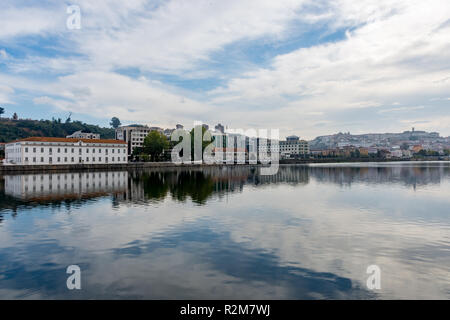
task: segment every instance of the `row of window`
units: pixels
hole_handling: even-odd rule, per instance
[[[62,162],[67,163],[68,161],[68,157],[60,158],[62,157],[59,157],[55,158],[56,162],[60,163]],[[88,161],[96,162],[96,157],[91,157],[93,158],[86,157],[84,162],[90,162]],[[114,158],[116,157],[112,157],[111,160],[112,162],[116,162],[116,158],[118,162],[122,161],[120,157]],[[39,158],[33,157],[32,160],[33,163],[39,162]],[[53,158],[49,156],[48,161],[49,163],[53,163]],[[41,163],[45,162],[44,157],[40,157],[40,161]],[[80,158],[78,159],[80,163],[84,161],[83,160],[82,157],[78,157]],[[70,162],[75,162],[75,158],[73,157],[72,156]],[[25,162],[29,162],[29,158],[25,156]],[[98,157],[98,162],[102,162],[102,157]],[[106,157],[105,159],[106,163],[108,163],[110,158]],[[123,161],[126,161],[126,157],[123,157]]]
[[[112,178],[119,177],[120,177],[121,174],[124,178],[126,176],[126,172],[120,173],[118,173],[112,172],[112,174],[104,173],[77,173],[76,175],[80,178],[84,177],[85,175],[86,179],[92,178],[96,178],[96,177],[100,178],[103,176],[107,181],[109,177],[112,176]],[[61,175],[66,181],[69,176],[68,174],[60,174],[56,175],[57,180],[61,180]],[[32,176],[32,181],[36,181],[37,174]],[[71,173],[73,174],[70,174],[70,178],[73,179],[75,178],[75,174]],[[55,176],[50,174],[49,179],[50,180],[52,180]],[[44,179],[44,175],[40,175],[40,180],[43,181]],[[26,181],[24,182],[28,182],[28,176],[25,176],[24,180]]]
[[[102,188],[103,186],[101,182],[100,182],[96,185],[95,181],[91,186],[88,182],[85,184],[86,188],[91,188],[89,187],[97,188],[95,187]],[[117,181],[119,182],[112,181],[111,186],[115,187],[117,183],[117,186],[125,186],[125,181]],[[77,189],[82,188],[82,186],[81,181],[78,185],[78,188],[75,188],[75,184],[71,183],[70,189],[73,190]],[[54,185],[50,184],[48,186],[48,190],[52,190]],[[68,185],[64,183],[64,190],[68,190]],[[44,191],[44,187],[42,184],[40,187],[40,192]],[[31,188],[33,192],[36,192],[36,186],[32,186],[32,188]],[[25,188],[24,188],[26,192],[29,191],[29,187],[25,185]],[[106,187],[110,186],[109,182],[104,182]],[[58,183],[57,187],[58,191],[61,187]]]
[[[106,152],[104,153],[108,154],[108,150],[111,150],[112,154],[113,152],[114,154],[116,149],[105,149]],[[55,148],[57,151],[57,153],[61,153],[62,148]],[[36,147],[33,147],[32,150],[33,153],[36,153],[37,149]],[[49,147],[51,148],[48,148],[48,152],[51,153],[53,152],[53,148]],[[29,152],[29,148],[27,147],[25,147],[25,153],[27,153]],[[41,153],[44,153],[44,149],[43,147],[39,149]],[[64,153],[68,153],[68,148],[64,148]],[[71,148],[71,153],[75,153],[75,148]],[[94,148],[90,150],[92,150],[92,153],[96,153],[96,149]],[[86,153],[89,153],[90,148],[86,148]],[[98,149],[98,153],[102,153],[102,149]],[[117,153],[121,153],[121,149],[117,149]],[[122,149],[122,153],[126,153],[126,149]],[[80,154],[81,154],[83,149],[78,149]]]

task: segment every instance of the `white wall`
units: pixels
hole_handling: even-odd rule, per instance
[[[5,158],[7,163],[21,165],[44,165],[49,164],[56,165],[85,163],[86,164],[112,164],[116,163],[118,164],[127,163],[127,146],[123,144],[118,145],[110,144],[73,143],[71,142],[58,143],[50,142],[33,142],[24,141],[12,144],[7,144],[5,150]]]

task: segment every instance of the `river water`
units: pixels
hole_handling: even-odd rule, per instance
[[[337,165],[281,166],[276,176],[261,176],[258,168],[240,166],[220,168],[186,169],[177,168],[136,171],[92,172],[69,172],[46,174],[5,175],[0,177],[0,299],[341,299],[450,299],[450,162],[420,163],[342,164]],[[81,289],[69,290],[66,284],[70,264],[80,267]],[[379,280],[380,287],[374,285],[374,276]]]

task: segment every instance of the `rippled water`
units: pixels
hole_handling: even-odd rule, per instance
[[[385,298],[450,299],[450,163],[385,163],[377,164],[282,166],[276,176],[259,176],[259,168],[243,167],[107,172],[78,172],[46,174],[13,175],[0,177],[0,298],[65,298],[232,299],[294,299],[347,298],[362,299]],[[77,264],[81,268],[82,290],[68,290],[66,286],[66,267]],[[368,265],[378,265],[381,271],[381,290],[369,290],[366,284]]]

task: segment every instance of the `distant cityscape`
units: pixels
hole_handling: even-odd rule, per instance
[[[285,140],[276,141],[244,136],[227,129],[220,123],[211,128],[206,124],[202,124],[203,128],[210,131],[213,137],[226,136],[225,143],[214,141],[214,152],[232,153],[232,158],[241,156],[248,160],[250,151],[269,154],[277,152],[282,160],[336,158],[408,159],[420,157],[438,157],[448,159],[450,152],[450,137],[441,137],[438,132],[417,131],[414,127],[409,131],[398,133],[360,134],[354,135],[349,132],[330,135],[320,136],[310,141],[306,141],[295,135],[288,136]],[[117,120],[114,139],[103,139],[99,133],[88,132],[80,130],[64,137],[30,137],[20,139],[0,145],[0,150],[4,155],[4,164],[98,164],[123,163],[143,160],[135,155],[136,149],[140,150],[144,145],[145,138],[153,131],[157,131],[169,141],[173,132],[178,129],[184,129],[184,125],[178,124],[173,128],[165,128],[136,124],[121,126],[118,118],[112,118]],[[170,150],[164,150],[164,160],[170,160]],[[237,137],[245,143],[239,146]],[[256,150],[252,149],[256,145]]]
[[[313,157],[365,157],[394,158],[411,158],[415,155],[430,156],[449,156],[450,150],[450,137],[442,137],[436,132],[417,131],[413,127],[412,130],[399,133],[362,134],[354,135],[347,133],[340,133],[318,137],[310,141],[306,141],[295,135],[289,136],[284,140],[279,140],[277,150],[269,144],[257,143],[258,151],[268,151],[263,149],[267,149],[272,152],[279,152],[281,159],[289,159],[308,156]],[[145,136],[151,131],[156,130],[163,134],[169,139],[174,130],[184,128],[182,124],[177,124],[175,128],[166,129],[141,125],[133,125],[123,126],[116,129],[116,139],[126,141],[129,147],[129,155],[138,147],[142,147]],[[227,133],[225,126],[219,123],[212,130],[209,125],[204,124],[205,129],[210,130],[213,135],[238,135],[234,133]],[[246,147],[250,144],[247,140]],[[251,140],[251,136],[246,139]]]

